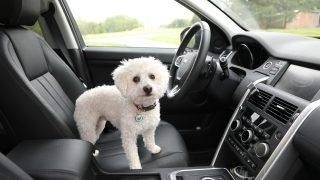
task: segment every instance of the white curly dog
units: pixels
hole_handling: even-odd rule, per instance
[[[155,130],[160,121],[160,110],[159,99],[163,96],[166,91],[169,79],[169,74],[166,66],[156,59],[152,57],[140,57],[142,58],[131,59],[122,61],[120,66],[116,68],[112,74],[114,80],[115,86],[109,86],[105,85],[94,88],[85,92],[76,100],[76,104],[74,116],[81,138],[94,144],[99,137],[105,126],[106,121],[110,121],[113,125],[121,131],[122,144],[128,160],[130,169],[142,169],[139,157],[136,143],[138,135],[142,135],[146,148],[153,154],[161,152],[161,148],[155,144]]]

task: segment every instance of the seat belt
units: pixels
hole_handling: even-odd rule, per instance
[[[74,73],[82,83],[85,88],[87,89],[87,85],[85,84],[83,79],[76,70],[71,59],[66,46],[61,32],[55,19],[54,20],[54,15],[55,9],[53,5],[51,3],[47,12],[41,14],[44,18],[47,23],[50,27],[49,29],[53,38],[54,41],[60,50],[64,58],[62,58],[64,61]]]

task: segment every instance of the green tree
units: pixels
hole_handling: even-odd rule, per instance
[[[192,19],[190,21],[190,25],[191,25],[199,21],[201,21],[201,20],[198,16],[194,14],[192,17]]]
[[[86,21],[82,19],[78,19],[77,22],[77,24],[82,34],[94,34],[103,33],[103,29],[101,23],[99,23],[91,21]]]
[[[136,19],[127,16],[119,15],[118,16],[114,16],[106,19],[106,20],[102,22],[102,28],[104,32],[116,32],[127,31],[140,27],[142,27],[142,24]]]
[[[175,19],[167,25],[163,26],[165,27],[170,28],[181,28],[186,27],[190,25],[190,20],[186,19]]]
[[[231,13],[237,13],[232,15],[237,19],[242,19],[241,21],[245,20],[245,26],[248,27],[255,28],[254,22],[259,22],[259,27],[266,29],[269,28],[285,28],[287,23],[291,21],[295,16],[298,11],[319,11],[320,7],[320,0],[259,0],[222,0],[223,4],[228,8],[231,9]]]
[[[320,1],[318,0],[302,0],[298,1],[292,0],[274,0],[260,1],[256,1],[250,0],[250,7],[258,18],[259,22],[267,23],[265,24],[261,24],[262,27],[271,28],[285,28],[287,23],[291,21],[295,16],[297,12],[302,11],[309,11],[316,10],[318,9],[320,5]]]

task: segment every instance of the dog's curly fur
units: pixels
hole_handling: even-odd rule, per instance
[[[144,57],[140,58],[132,59],[122,61],[120,66],[113,71],[114,86],[102,86],[94,88],[83,93],[76,101],[76,106],[74,116],[81,138],[94,144],[104,129],[106,121],[110,121],[113,125],[121,131],[122,144],[128,160],[131,169],[142,169],[138,154],[136,142],[138,135],[142,135],[147,149],[152,153],[159,153],[162,149],[155,144],[155,139],[154,137],[156,128],[160,121],[160,109],[159,100],[164,94],[167,88],[169,77],[168,68],[158,60],[152,57]],[[152,105],[156,103],[155,108],[149,111],[143,112],[139,111],[135,105],[141,105],[145,107]],[[135,118],[139,113],[143,118],[142,122],[137,122]],[[148,92],[143,88],[149,89]],[[150,88],[153,90],[150,93]]]

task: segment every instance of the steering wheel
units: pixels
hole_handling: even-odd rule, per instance
[[[208,24],[203,21],[199,21],[191,26],[185,35],[173,59],[172,63],[170,67],[170,76],[169,83],[167,91],[167,95],[168,99],[178,100],[184,97],[187,93],[190,88],[195,82],[199,76],[204,66],[210,44],[211,34],[210,28]],[[194,36],[201,36],[198,39],[199,42],[197,42],[197,37],[194,38],[195,42],[196,48],[192,50],[187,50],[187,46]]]

